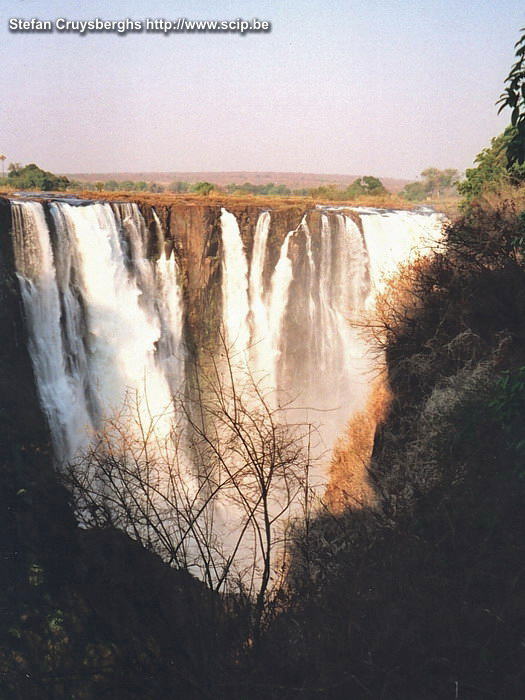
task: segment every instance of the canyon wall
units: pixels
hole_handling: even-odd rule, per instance
[[[167,411],[171,395],[187,380],[189,364],[199,361],[203,350],[218,351],[222,342],[241,370],[275,396],[278,404],[290,402],[301,417],[318,425],[321,446],[328,449],[350,415],[365,405],[374,359],[352,321],[358,321],[397,264],[436,243],[443,221],[433,212],[402,212],[348,208],[270,207],[236,204],[229,209],[205,203],[160,204],[28,198],[1,199],[2,288],[7,299],[2,311],[4,396],[13,397],[7,412],[19,426],[23,416],[36,415],[23,429],[43,437],[41,405],[58,459],[67,459],[85,443],[85,436],[134,392],[147,395],[148,412],[158,416]],[[167,435],[170,420],[163,418]]]

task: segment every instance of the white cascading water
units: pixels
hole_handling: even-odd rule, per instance
[[[162,450],[158,452],[157,496],[166,489],[167,499],[154,497],[154,505],[165,528],[182,535],[186,560],[198,561],[199,538],[205,530],[208,542],[221,543],[226,555],[242,560],[258,551],[257,532],[248,533],[243,547],[239,547],[239,531],[244,531],[242,497],[228,475],[218,498],[205,501],[225,476],[218,472],[202,477],[191,437],[184,437],[184,411],[178,413],[173,397],[184,386],[186,357],[183,330],[189,310],[184,308],[180,269],[173,249],[167,257],[161,223],[153,210],[158,243],[152,255],[145,223],[137,204],[119,204],[16,201],[12,203],[15,258],[28,327],[29,346],[40,399],[49,422],[57,461],[69,460],[88,446],[91,435],[117,414],[139,438],[152,431]],[[237,393],[256,382],[272,411],[285,403],[292,423],[311,422],[319,425],[322,444],[317,452],[329,449],[352,412],[364,406],[374,363],[360,334],[352,326],[400,263],[433,246],[441,235],[442,221],[438,215],[368,210],[321,209],[316,233],[306,214],[298,226],[284,236],[277,255],[270,211],[261,212],[256,225],[251,256],[247,256],[236,215],[221,209],[222,329]],[[321,493],[327,472],[312,474],[310,484]],[[182,505],[174,517],[166,502],[176,502]],[[166,471],[164,459],[178,464],[176,471]],[[206,468],[206,451],[200,455]],[[177,446],[172,443],[178,429]],[[230,460],[239,458],[232,450]]]
[[[54,254],[42,204],[16,201],[13,205],[16,259],[31,340],[31,355],[43,406],[50,423],[58,459],[70,458],[89,441],[89,432],[106,418],[120,413],[125,405],[136,412],[134,419],[140,430],[151,426],[160,440],[168,439],[172,426],[172,396],[174,387],[182,381],[182,307],[175,260],[162,255],[155,265],[145,258],[142,239],[144,222],[135,205],[124,205],[120,218],[109,204],[98,203],[80,207],[59,201],[49,204],[57,239]],[[129,255],[123,238],[126,233]]]
[[[158,345],[159,361],[165,368],[168,381],[173,395],[181,390],[184,380],[184,362],[185,358],[182,332],[184,311],[179,280],[179,271],[174,252],[167,258],[163,250],[156,264],[156,291],[161,329],[161,337]]]
[[[251,316],[251,352],[254,373],[269,372],[266,364],[268,356],[271,351],[269,346],[270,338],[270,327],[265,300],[264,270],[267,247],[267,242],[271,218],[270,213],[266,211],[261,213],[256,224],[249,278],[249,296]],[[259,376],[255,376],[257,382]]]
[[[240,380],[245,384],[246,374],[250,375],[249,384],[255,383],[268,393],[279,388],[279,359],[281,355],[281,338],[288,300],[290,284],[293,278],[292,262],[289,256],[289,246],[292,236],[305,225],[304,219],[296,230],[288,233],[281,247],[280,254],[267,289],[265,289],[264,272],[271,215],[266,211],[261,213],[256,224],[251,263],[249,267],[237,221],[234,215],[223,209],[221,219],[222,243],[223,247],[222,270],[223,323],[227,342],[234,358],[243,358],[233,362]]]
[[[223,209],[221,216],[222,243],[223,247],[222,271],[223,321],[227,344],[239,382],[245,383],[247,372],[251,377],[250,382],[261,383],[266,390],[278,389],[278,364],[282,326],[287,304],[289,287],[293,276],[292,263],[288,256],[289,244],[293,231],[287,235],[282,245],[279,259],[272,275],[269,289],[265,292],[264,271],[267,241],[271,218],[270,212],[262,212],[257,221],[250,269],[248,275],[248,264],[238,224],[234,215]]]
[[[426,254],[441,237],[442,219],[440,215],[409,212],[391,212],[363,208],[354,210],[363,227],[362,231],[349,213],[338,210],[322,210],[320,239],[315,250],[306,215],[297,228],[286,236],[269,285],[264,284],[265,249],[271,218],[270,212],[261,212],[257,223],[250,267],[244,249],[238,224],[234,216],[224,210],[221,218],[223,250],[223,281],[222,285],[224,324],[229,345],[242,352],[244,370],[249,369],[257,379],[265,378],[264,388],[280,390],[285,397],[293,396],[295,409],[301,406],[309,408],[305,415],[321,426],[320,433],[325,449],[329,449],[351,414],[365,405],[375,363],[360,332],[352,326],[352,321],[357,321],[401,262],[412,259],[415,254]],[[303,264],[292,263],[288,249],[293,238],[304,250]]]
[[[422,214],[416,211],[384,211],[372,209],[358,209],[369,254],[370,264],[370,272],[376,293],[384,290],[385,280],[394,275],[400,264],[409,262],[419,255],[426,255],[435,250],[439,244],[443,223],[443,216],[435,213]]]
[[[318,369],[318,374],[323,380],[309,382],[309,401],[313,407],[327,412],[321,420],[325,425],[325,429],[321,431],[326,448],[329,448],[351,413],[363,405],[368,391],[372,363],[361,335],[351,324],[359,319],[371,290],[368,253],[363,236],[358,226],[350,216],[339,214],[335,216],[333,231],[328,215],[322,214],[321,219],[321,237],[319,257],[318,300],[315,312],[315,323],[318,333],[311,360],[311,366]]]
[[[270,356],[268,360],[269,386],[273,389],[279,389],[279,366],[281,355],[281,340],[285,315],[288,302],[290,286],[293,276],[292,262],[289,257],[289,248],[291,239],[295,232],[291,230],[285,238],[281,248],[280,255],[271,280],[271,293],[268,305],[268,323],[270,330]]]
[[[161,327],[161,336],[158,346],[159,361],[165,368],[168,381],[173,395],[181,391],[185,380],[185,357],[183,332],[184,322],[184,306],[180,281],[181,273],[173,248],[168,257],[163,244],[159,259],[155,262],[156,282],[155,296]],[[157,235],[160,241],[164,244],[164,233],[162,225],[154,209],[151,209],[157,230]]]
[[[138,409],[138,417],[145,427],[153,421],[160,436],[168,436],[170,431],[172,397],[166,377],[155,356],[157,344],[160,338],[160,321],[149,306],[140,304],[142,293],[139,284],[147,287],[154,296],[153,270],[143,256],[135,260],[136,270],[133,276],[127,270],[115,217],[110,204],[98,204],[82,207],[60,204],[75,242],[79,257],[78,284],[86,309],[91,380],[96,386],[102,415],[111,415],[119,411],[126,399]],[[131,239],[136,252],[143,253],[138,242]]]
[[[179,280],[180,274],[174,252],[168,258],[162,251],[155,262],[148,259],[145,243],[147,239],[144,220],[136,204],[93,203],[79,206],[59,201],[48,204],[54,226],[51,237],[42,203],[16,200],[13,204],[15,255],[28,322],[31,353],[41,400],[49,420],[58,459],[67,458],[86,442],[86,434],[106,416],[120,409],[126,397],[140,397],[142,420],[155,420],[160,435],[169,435],[172,409],[171,398],[184,382],[183,301]],[[248,262],[236,217],[225,209],[221,210],[223,326],[232,361],[239,378],[249,370],[257,383],[264,377],[265,388],[292,392],[297,403],[322,411],[327,447],[352,411],[361,406],[366,396],[370,363],[364,343],[348,321],[355,320],[399,264],[435,246],[441,235],[442,217],[436,214],[355,209],[353,215],[341,210],[321,210],[320,236],[314,246],[306,215],[296,229],[285,236],[273,271],[268,270],[268,242],[272,214],[264,210],[257,221],[251,258]],[[154,212],[159,240],[163,240],[162,227]],[[295,263],[289,250],[293,240]],[[362,231],[355,222],[360,217]]]
[[[68,355],[64,352],[61,320],[62,314],[55,263],[43,208],[39,203],[13,203],[14,242],[15,258],[28,325],[29,348],[34,368],[40,400],[48,418],[55,452],[59,460],[69,457],[76,448],[83,431],[90,426],[90,417],[82,390],[82,378],[75,369],[68,370]],[[68,338],[75,333],[77,311],[72,297],[63,300],[65,305],[70,304],[71,309],[64,335]],[[81,362],[80,358],[75,358],[71,364]]]
[[[244,384],[246,380],[246,373],[248,369],[248,355],[250,343],[250,334],[249,317],[250,309],[249,298],[248,265],[236,216],[222,208],[221,213],[221,225],[223,250],[222,265],[222,290],[223,322],[226,347],[238,384]]]

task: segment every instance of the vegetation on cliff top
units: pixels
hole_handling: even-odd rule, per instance
[[[60,191],[68,189],[71,184],[70,180],[64,176],[58,176],[48,171],[43,170],[33,163],[23,166],[18,163],[10,163],[8,170],[8,177],[0,179],[0,186],[5,186],[20,189],[47,191]]]
[[[192,183],[184,181],[175,181],[166,186],[153,181],[114,180],[90,182],[82,182],[55,175],[32,164],[23,167],[18,163],[10,163],[8,177],[0,178],[0,188],[7,192],[17,189],[39,191],[67,191],[82,197],[102,197],[106,199],[131,196],[141,201],[157,194],[151,201],[161,204],[182,201],[187,202],[212,200],[217,204],[217,199],[229,202],[240,200],[258,200],[260,204],[264,196],[271,203],[272,207],[295,200],[316,203],[328,203],[383,207],[403,209],[411,207],[413,202],[442,200],[443,196],[453,194],[455,190],[444,181],[450,181],[455,171],[439,171],[433,168],[428,169],[423,174],[435,171],[435,175],[422,183],[410,183],[400,195],[390,193],[376,176],[366,176],[358,178],[345,187],[331,184],[293,190],[283,184],[276,185],[272,183],[257,185],[247,182],[240,185],[233,183],[221,186],[207,181]]]

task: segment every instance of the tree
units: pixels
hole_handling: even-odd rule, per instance
[[[465,199],[466,204],[484,193],[484,191],[497,189],[502,186],[517,184],[525,179],[525,166],[515,162],[509,166],[507,153],[509,146],[516,134],[516,127],[508,126],[503,133],[491,140],[491,146],[481,151],[475,158],[476,167],[467,169],[464,180],[458,184],[458,191]]]
[[[372,196],[377,195],[386,194],[387,191],[382,182],[378,178],[371,176],[364,176],[361,178],[357,178],[347,189],[345,193],[350,198],[361,195],[368,195]]]
[[[144,411],[146,401],[137,396],[130,396],[122,409],[97,432],[89,449],[68,466],[65,479],[74,496],[78,519],[84,527],[119,528],[175,567],[196,573],[216,592],[242,591],[253,602],[255,633],[259,628],[271,587],[279,584],[279,554],[285,550],[287,535],[286,520],[305,511],[303,504],[311,461],[308,447],[313,427],[307,424],[293,425],[286,420],[285,407],[274,408],[275,403],[249,375],[241,382],[226,347],[221,358],[210,356],[204,366],[196,367],[191,387],[186,387],[175,400],[179,420],[168,439],[161,438],[156,428],[166,417],[146,415]]]
[[[8,177],[12,178],[18,176],[23,167],[20,163],[16,162],[11,162],[8,167]]]
[[[339,189],[337,185],[333,184],[329,184],[327,185],[321,185],[316,188],[309,189],[309,195],[314,198],[318,199],[333,200],[344,199],[344,193]]]
[[[454,192],[459,174],[457,170],[450,168],[442,170],[434,167],[430,167],[421,172],[422,181],[407,184],[400,195],[409,201],[421,201],[429,197],[438,198]]]
[[[499,113],[507,106],[512,109],[511,124],[515,129],[507,144],[506,154],[509,168],[516,164],[521,165],[525,163],[525,27],[520,30],[523,34],[515,45],[516,50],[515,54],[517,59],[505,81],[507,86],[496,104],[500,104]]]
[[[136,188],[142,190],[147,188],[147,190],[153,193],[161,193],[164,191],[164,187],[158,184],[158,183],[153,182],[148,185],[145,184],[147,183],[137,183],[138,187]],[[141,186],[144,185],[144,187]]]
[[[207,182],[197,182],[193,187],[193,191],[198,194],[201,194],[208,197],[209,193],[217,188],[214,184]]]
[[[441,196],[449,189],[453,186],[459,174],[457,170],[449,168],[449,169],[442,170],[432,167],[422,171],[421,175],[424,179],[424,186],[427,193],[432,196],[437,197]]]
[[[64,190],[69,186],[70,182],[67,177],[56,175],[48,171],[45,171],[33,163],[23,166],[19,163],[10,163],[8,167],[8,177],[9,183],[16,187],[28,189],[35,189],[43,191]]]
[[[5,177],[5,171],[4,166],[7,156],[3,154],[0,154],[0,159],[2,162],[2,177]]]
[[[402,197],[409,201],[415,202],[418,201],[423,201],[427,196],[427,192],[425,186],[423,182],[416,182],[408,183],[400,193]]]
[[[189,183],[182,181],[174,181],[168,185],[168,191],[176,193],[183,193],[189,191]]]

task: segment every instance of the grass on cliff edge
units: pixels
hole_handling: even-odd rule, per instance
[[[181,205],[188,206],[226,206],[243,207],[247,206],[266,207],[277,210],[293,207],[309,208],[318,205],[351,207],[358,206],[405,210],[412,210],[422,205],[430,206],[451,216],[455,216],[458,210],[459,198],[453,198],[417,203],[407,201],[397,195],[389,194],[372,197],[368,196],[358,197],[352,200],[329,200],[321,198],[294,196],[232,195],[211,192],[208,196],[194,194],[154,193],[132,191],[126,192],[101,192],[89,190],[80,190],[68,192],[49,192],[44,194],[60,197],[74,196],[85,199],[108,201],[128,201],[159,206]],[[13,188],[2,187],[0,191],[0,195],[11,196],[17,191]],[[41,192],[35,191],[35,198]]]

